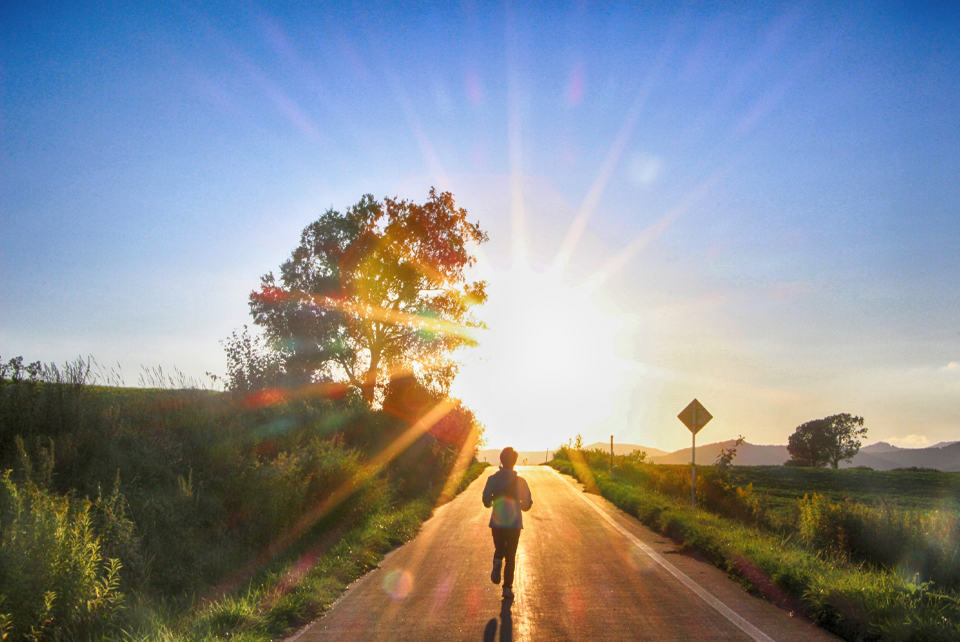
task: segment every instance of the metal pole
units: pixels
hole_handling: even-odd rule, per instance
[[[614,437],[615,436],[611,435],[610,448],[610,477],[612,481],[614,477]]]
[[[696,489],[696,469],[695,446],[696,440],[697,418],[696,406],[693,409],[693,423],[694,429],[692,432],[692,478],[691,501],[691,506],[696,507],[695,495]]]

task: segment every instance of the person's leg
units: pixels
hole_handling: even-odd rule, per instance
[[[504,577],[503,587],[506,589],[512,588],[514,576],[516,556],[521,529],[494,529],[503,531],[503,556],[505,560]]]
[[[493,566],[491,573],[491,581],[495,584],[499,584],[501,579],[501,570],[505,553],[506,543],[503,531],[506,529],[496,528],[491,528],[495,548]]]

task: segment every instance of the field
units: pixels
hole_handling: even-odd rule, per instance
[[[853,468],[840,470],[773,466],[739,467],[732,467],[731,477],[739,487],[753,484],[753,489],[770,503],[771,509],[780,512],[789,511],[804,494],[818,493],[834,502],[849,500],[874,506],[884,503],[906,510],[935,510],[960,512],[960,473],[918,470],[877,471]]]

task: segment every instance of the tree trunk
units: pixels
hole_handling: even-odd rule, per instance
[[[363,395],[365,400],[368,404],[372,405],[374,401],[378,374],[379,363],[381,355],[379,350],[371,350],[371,358],[369,367],[365,375],[362,390]]]

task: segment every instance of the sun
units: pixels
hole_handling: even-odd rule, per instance
[[[516,264],[508,270],[492,271],[488,276],[490,298],[482,313],[489,328],[478,337],[480,345],[462,369],[453,392],[473,408],[487,428],[487,439],[491,445],[510,444],[516,448],[532,450],[556,446],[610,416],[612,412],[611,392],[619,386],[628,368],[627,361],[618,354],[617,336],[624,323],[601,299],[596,288],[590,283],[572,284],[564,280],[557,266],[538,272],[523,264]]]

